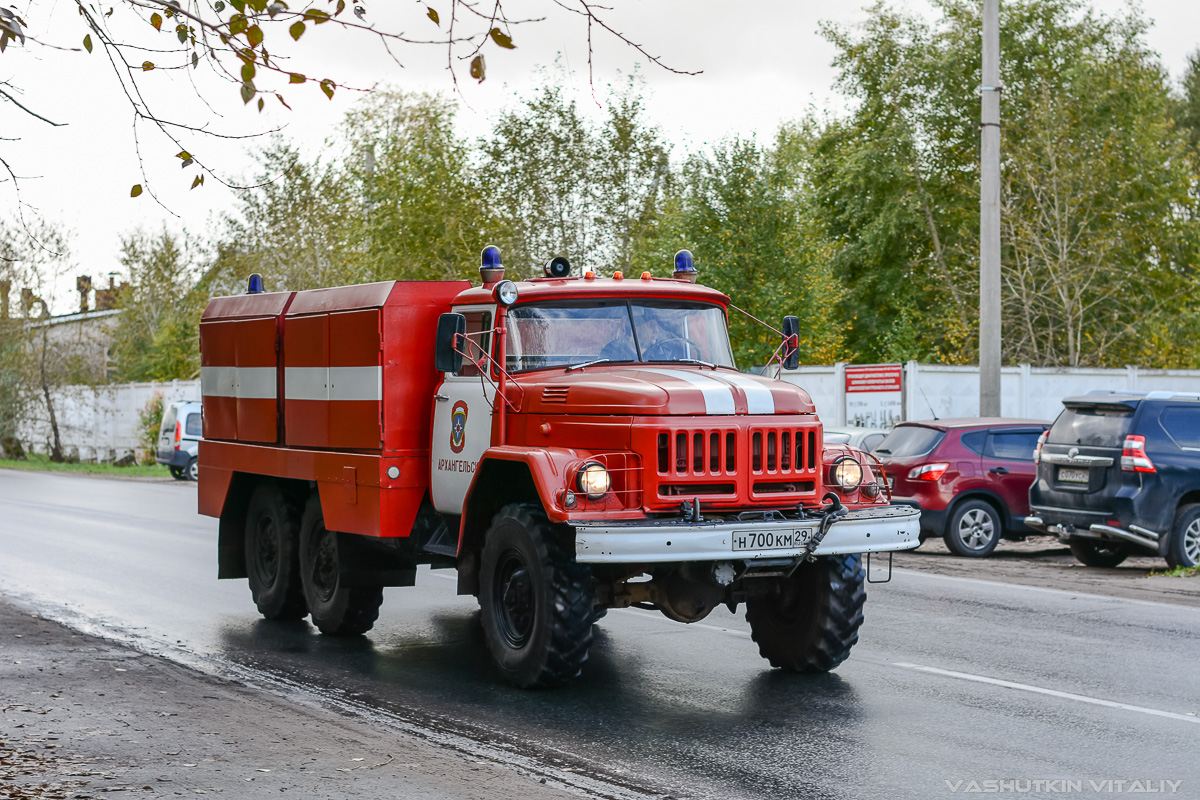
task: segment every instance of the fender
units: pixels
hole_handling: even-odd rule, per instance
[[[589,456],[589,451],[564,448],[528,448],[506,445],[489,447],[481,456],[465,500],[458,541],[458,594],[475,594],[478,590],[478,560],[484,537],[494,515],[504,505],[515,502],[539,502],[552,523],[566,523],[567,515],[559,500],[560,490],[565,488],[570,466]]]

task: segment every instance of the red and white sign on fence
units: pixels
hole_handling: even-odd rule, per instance
[[[845,367],[845,389],[846,393],[861,392],[900,392],[902,387],[902,364],[890,364],[888,365],[850,366]]]
[[[903,367],[899,364],[845,366],[845,404],[847,425],[878,428],[889,428],[902,419],[903,411],[902,381]]]

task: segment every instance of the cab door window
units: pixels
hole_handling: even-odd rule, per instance
[[[478,377],[482,372],[476,362],[485,362],[484,354],[490,354],[490,349],[492,325],[492,313],[487,311],[473,311],[464,313],[466,321],[466,335],[470,343],[463,349],[467,355],[463,361],[462,368],[455,374],[460,377]]]

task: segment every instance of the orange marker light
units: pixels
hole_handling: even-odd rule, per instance
[[[613,273],[613,279],[616,280],[622,280],[624,276],[622,272],[621,271],[617,271]]]
[[[595,273],[592,271],[588,271],[584,273],[584,278],[587,279],[592,280],[590,279],[595,279]]]
[[[647,271],[648,272],[643,272],[641,275],[641,279],[644,280],[649,280],[652,278],[651,273]]]

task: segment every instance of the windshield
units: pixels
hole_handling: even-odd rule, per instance
[[[535,304],[516,306],[508,312],[507,370],[514,371],[586,364],[590,362],[676,362],[699,361],[718,366],[734,367],[723,308],[708,304],[645,300],[613,300]]]
[[[912,457],[925,455],[931,452],[944,436],[944,431],[920,426],[909,426],[901,425],[893,429],[874,450],[875,453],[896,457]]]

